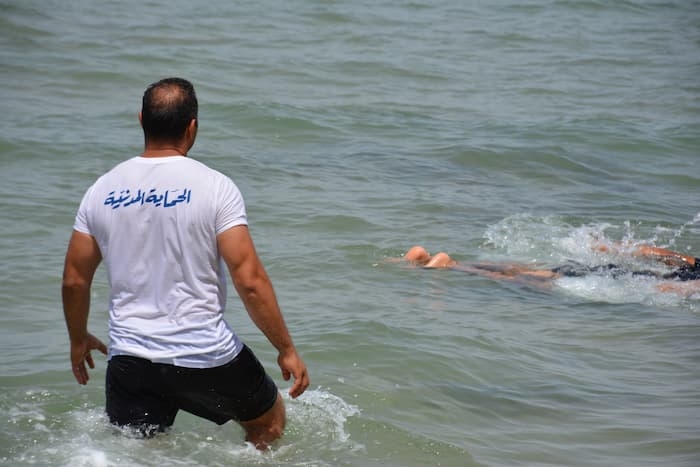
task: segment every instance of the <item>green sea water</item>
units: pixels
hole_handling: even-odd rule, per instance
[[[231,465],[310,466],[700,466],[700,295],[661,294],[649,278],[596,276],[558,280],[549,291],[451,271],[427,271],[391,261],[416,243],[462,261],[515,261],[550,267],[568,261],[590,264],[622,260],[591,252],[594,241],[648,242],[700,257],[700,1],[497,1],[305,0],[244,2],[0,0],[0,465],[79,466]],[[171,433],[144,441],[114,431],[103,416],[105,360],[99,356],[86,388],[72,379],[60,300],[62,262],[77,206],[86,188],[103,172],[143,149],[137,116],[144,87],[165,76],[182,76],[194,82],[200,102],[199,139],[189,155],[231,176],[244,193],[255,243],[272,279],[293,337],[309,368],[313,385],[299,400],[287,400],[288,431],[273,451],[261,454],[244,444],[242,430],[232,423],[219,427],[181,412]],[[291,386],[281,378],[273,350],[231,294],[226,316],[285,392]],[[106,339],[108,288],[102,268],[93,287],[90,330]],[[630,259],[631,267],[650,268],[642,259]]]

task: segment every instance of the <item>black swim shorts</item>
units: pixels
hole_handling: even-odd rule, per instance
[[[682,281],[700,280],[700,258],[694,258],[694,265],[685,264],[680,267],[674,271],[670,273],[663,275],[664,279],[674,279]]]
[[[114,356],[109,361],[106,374],[106,412],[112,424],[133,428],[147,437],[172,425],[177,413],[180,409],[222,425],[230,420],[247,421],[261,416],[272,407],[278,396],[278,389],[250,349],[245,345],[240,353],[230,362],[219,367],[199,369],[181,367],[169,364],[155,363],[145,359],[129,356]]]
[[[590,266],[574,262],[569,262],[567,264],[551,269],[552,272],[567,277],[581,277],[589,275],[594,275],[607,276],[615,279],[627,275],[653,277],[659,277],[658,273],[653,271],[647,270],[634,271],[615,264],[609,264]]]
[[[580,277],[592,274],[605,275],[613,278],[617,278],[624,275],[641,276],[653,277],[662,279],[683,281],[700,280],[700,258],[695,258],[694,265],[685,264],[670,273],[662,274],[649,270],[633,271],[614,264],[609,264],[594,266],[588,266],[573,262],[551,269],[551,271],[566,277]]]

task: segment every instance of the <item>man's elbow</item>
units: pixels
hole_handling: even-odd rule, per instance
[[[265,293],[266,288],[270,287],[270,282],[266,275],[262,274],[256,274],[252,275],[240,276],[234,278],[234,285],[240,297],[245,301],[249,300],[254,300]]]
[[[75,275],[64,275],[62,282],[62,291],[64,294],[69,293],[75,293],[84,291],[90,289],[91,282],[85,278]]]
[[[260,295],[260,286],[259,282],[253,281],[240,281],[235,283],[235,287],[240,298],[244,301],[253,300]]]

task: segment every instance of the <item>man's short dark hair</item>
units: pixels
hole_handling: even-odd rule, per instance
[[[144,93],[142,103],[142,124],[146,140],[165,141],[177,141],[182,138],[188,125],[192,120],[197,118],[198,110],[198,104],[193,84],[183,78],[167,78],[151,84]]]

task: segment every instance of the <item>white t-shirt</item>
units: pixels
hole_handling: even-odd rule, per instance
[[[218,252],[216,236],[231,227],[247,224],[244,201],[240,192],[231,179],[199,162],[184,156],[154,158],[135,157],[121,163],[98,179],[87,191],[81,203],[75,220],[74,229],[91,235],[96,239],[106,267],[110,286],[109,321],[110,355],[130,355],[185,367],[205,368],[223,365],[236,356],[242,347],[241,341],[223,318],[226,298],[227,269]]]

